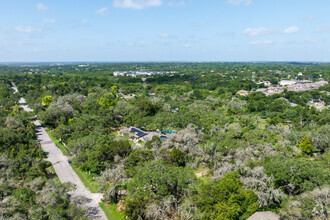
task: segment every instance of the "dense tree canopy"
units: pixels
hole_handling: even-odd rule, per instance
[[[313,82],[330,80],[330,64],[267,63],[100,63],[82,67],[77,64],[58,65],[0,66],[0,168],[3,174],[0,178],[1,213],[3,218],[29,218],[34,219],[81,218],[83,212],[64,196],[69,188],[58,184],[45,173],[51,168],[43,160],[44,156],[36,140],[33,125],[28,118],[33,115],[22,111],[17,105],[19,98],[23,96],[38,118],[63,145],[66,152],[71,159],[72,166],[89,177],[88,182],[104,194],[105,201],[116,202],[129,219],[246,219],[256,211],[273,211],[287,219],[327,219],[329,174],[328,170],[329,152],[329,135],[330,109],[329,84],[316,89],[297,92],[284,88],[282,93],[267,95],[259,90],[268,88],[268,80],[276,88],[280,81],[289,79],[303,85],[301,79]],[[128,70],[165,71],[170,73],[159,75],[128,77],[124,76],[114,77],[112,72]],[[152,134],[144,135],[133,132],[121,132],[131,126]],[[13,80],[20,91],[14,94],[8,87]],[[240,89],[250,92],[245,96],[237,94]]]
[[[32,115],[21,111],[19,107],[14,104],[18,100],[16,96],[10,93],[11,89],[8,85],[0,82],[0,91],[4,91],[0,95],[0,103],[6,101],[6,105],[0,105],[0,169],[1,173],[0,178],[0,219],[87,219],[82,210],[74,205],[74,200],[68,201],[67,192],[71,190],[73,186],[60,184],[53,175],[48,175],[51,169],[50,164],[44,161],[44,153],[37,142],[34,130],[34,126],[29,119]]]

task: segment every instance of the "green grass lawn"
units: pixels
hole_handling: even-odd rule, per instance
[[[93,178],[94,177],[87,172],[83,171],[82,171],[74,165],[72,163],[70,164],[72,168],[79,177],[82,182],[86,188],[88,188],[90,192],[94,193],[98,193],[97,192],[99,185],[95,184]]]
[[[54,143],[55,144],[56,144],[61,151],[63,155],[68,156],[70,156],[70,151],[66,148],[68,147],[64,146],[60,140],[54,137],[54,135],[53,135],[51,130],[50,129],[46,129],[46,131],[50,138]]]
[[[110,204],[106,202],[101,202],[103,203],[99,203],[100,206],[104,212],[107,218],[107,219],[112,220],[122,220],[126,219],[124,213],[116,211],[117,205],[112,203]]]

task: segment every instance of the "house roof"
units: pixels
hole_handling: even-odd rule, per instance
[[[136,134],[138,138],[140,138],[148,134],[136,128],[131,128],[130,132],[135,133]]]
[[[266,212],[257,212],[255,213],[246,220],[278,220],[282,219],[278,215],[274,213],[269,211],[264,211]]]

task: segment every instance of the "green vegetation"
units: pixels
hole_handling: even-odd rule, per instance
[[[319,162],[309,160],[305,158],[289,159],[282,157],[278,158],[273,158],[265,164],[266,173],[274,176],[274,180],[277,187],[280,187],[286,192],[290,195],[296,195],[306,191],[310,191],[325,184],[329,183],[330,175],[329,169],[325,169]]]
[[[72,164],[70,164],[72,168],[79,177],[82,182],[87,189],[91,192],[93,193],[97,193],[98,191],[99,185],[98,185],[94,183],[94,179],[95,175],[93,176],[91,175],[87,172],[82,171],[74,165]]]
[[[86,171],[82,171],[74,165],[72,164],[70,164],[72,168],[79,177],[86,188],[90,190],[89,191],[93,193],[97,193],[97,192],[99,185],[95,184],[94,181],[94,177],[97,175],[91,175],[87,172]],[[71,155],[69,151],[66,146],[63,145],[61,141],[54,137],[51,130],[47,129],[46,130],[46,131],[51,139],[59,148],[64,155],[69,156]]]
[[[48,107],[54,99],[50,96],[46,96],[42,98],[42,105],[46,107]]]
[[[6,163],[1,168],[15,174],[9,188],[0,181],[2,196],[18,200],[27,207],[33,207],[39,192],[24,183],[38,177],[48,178],[41,158],[42,154],[38,149],[33,127],[28,119],[28,114],[21,111],[16,105],[20,95],[25,97],[29,105],[49,129],[50,136],[64,153],[70,152],[72,166],[88,189],[103,193],[105,201],[100,205],[113,220],[117,203],[124,209],[120,214],[131,219],[245,219],[257,211],[272,211],[286,219],[327,219],[330,204],[328,199],[330,178],[329,170],[330,96],[330,86],[326,85],[317,89],[297,92],[287,89],[268,96],[262,92],[269,80],[274,88],[283,80],[302,80],[313,82],[330,80],[330,64],[266,63],[257,64],[245,63],[115,63],[110,64],[95,64],[82,68],[78,65],[40,66],[1,66],[0,71],[2,82],[0,109],[0,144]],[[124,76],[114,77],[113,72],[122,70],[177,71],[168,74],[160,75],[128,77]],[[122,130],[130,126],[154,133],[148,135]],[[21,94],[8,93],[9,81],[14,81]],[[22,208],[22,213],[28,216],[27,209]],[[240,90],[247,90],[248,94],[243,91],[242,95],[236,93]],[[62,140],[67,146],[62,145],[58,140]],[[13,217],[11,212],[5,216]],[[164,134],[169,130],[173,134]]]
[[[116,96],[117,95],[116,88],[114,85],[112,88],[111,86],[111,91],[110,93],[106,93],[101,96],[100,99],[97,100],[98,104],[102,107],[100,108],[108,109],[114,106],[117,99]]]
[[[243,185],[240,180],[236,172],[232,172],[234,173],[225,174],[221,180],[204,184],[199,188],[197,193],[194,196],[196,203],[201,210],[205,219],[221,219],[225,220],[234,219],[246,219],[254,213],[258,208],[258,204],[257,202],[258,198],[255,193],[251,190],[244,190]]]
[[[30,114],[22,111],[16,104],[19,99],[19,94],[13,94],[7,81],[5,83],[0,80],[0,168],[2,172],[0,176],[0,196],[1,200],[0,213],[0,219],[87,219],[81,207],[76,206],[75,199],[69,200],[66,193],[73,189],[70,184],[62,184],[49,172],[54,170],[49,162],[44,161],[44,155],[36,139],[34,128],[34,124],[30,122]]]
[[[109,220],[122,220],[126,219],[124,214],[122,212],[118,212],[116,209],[116,204],[110,204],[107,202],[103,202],[98,204],[100,205],[100,206]]]
[[[71,155],[68,149],[67,148],[59,139],[55,138],[51,130],[50,129],[46,129],[46,131],[50,138],[57,147],[61,150],[62,154],[66,156],[70,156]]]
[[[311,153],[312,148],[312,144],[310,138],[309,138],[305,135],[306,136],[302,136],[304,137],[299,141],[298,146],[304,153],[309,154]]]

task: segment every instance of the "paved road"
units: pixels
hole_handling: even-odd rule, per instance
[[[47,153],[48,157],[46,160],[51,162],[55,170],[57,175],[62,183],[69,182],[76,184],[76,190],[68,193],[73,197],[80,196],[85,197],[87,201],[86,206],[86,211],[87,215],[93,219],[107,219],[104,213],[98,204],[102,198],[102,194],[96,193],[92,193],[86,189],[80,179],[68,163],[68,160],[61,152],[51,140],[45,130],[40,124],[38,120],[34,120],[33,122],[35,125],[35,129],[38,141],[39,141],[45,153]],[[19,103],[25,111],[34,111],[28,107],[26,103],[24,98],[20,98]],[[13,83],[12,87],[16,93],[18,91],[15,85]]]

